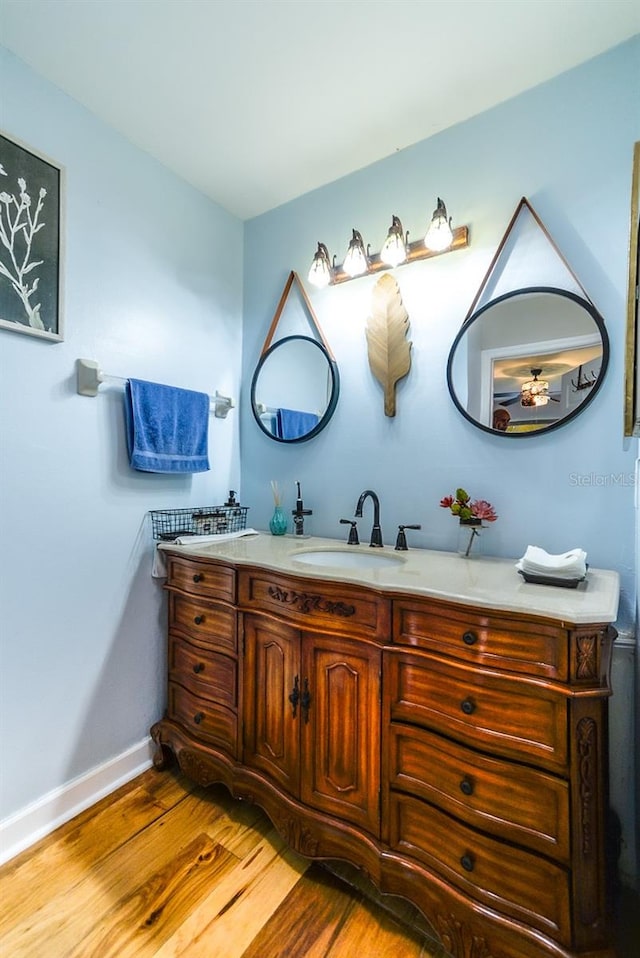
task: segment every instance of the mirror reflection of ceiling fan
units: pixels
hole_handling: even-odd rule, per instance
[[[512,405],[518,402],[524,407],[534,407],[546,405],[550,402],[559,402],[561,400],[549,394],[549,385],[548,381],[538,378],[542,373],[542,367],[531,368],[531,378],[522,383],[520,392],[512,398],[500,402],[500,406],[507,406]]]

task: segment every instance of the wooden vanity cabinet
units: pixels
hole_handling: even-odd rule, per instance
[[[243,762],[262,773],[308,807],[356,824],[374,835],[379,833],[380,750],[379,746],[381,649],[366,641],[298,630],[265,616],[253,614],[244,616],[244,663],[245,687],[243,717]]]
[[[605,860],[608,671],[614,630],[606,624],[569,628],[557,622],[529,616],[481,611],[437,600],[402,597],[395,600],[393,643],[385,650],[383,667],[385,688],[383,718],[388,737],[383,774],[383,839],[398,855],[414,860],[482,909],[501,917],[483,938],[491,955],[535,955],[552,951],[551,944],[535,944],[537,931],[564,954],[606,955],[609,929]],[[476,921],[435,909],[435,924],[446,946],[457,954],[460,927],[475,928]]]
[[[235,571],[196,561],[187,562],[171,556],[168,560],[168,581],[171,585],[168,604],[168,695],[167,720],[174,722],[186,732],[211,746],[223,750],[230,758],[239,759],[239,709],[241,678],[238,661],[237,614],[235,607]]]
[[[608,675],[614,630],[606,623],[575,627],[539,616],[485,610],[442,600],[388,593],[340,582],[294,577],[255,567],[168,554],[169,632],[168,714],[152,728],[158,768],[174,753],[183,771],[202,784],[224,782],[234,795],[260,803],[289,844],[308,857],[347,860],[363,869],[383,892],[405,896],[422,910],[454,958],[611,958],[605,861]]]

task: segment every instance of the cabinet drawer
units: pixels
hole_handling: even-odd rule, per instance
[[[267,572],[241,570],[238,583],[239,603],[243,608],[268,612],[306,629],[316,628],[326,632],[342,633],[376,639],[381,643],[389,641],[391,624],[390,600],[364,589],[308,579],[298,579]]]
[[[202,560],[178,557],[170,553],[167,556],[167,587],[173,588],[196,595],[219,599],[224,601],[235,602],[235,569]]]
[[[394,724],[390,728],[390,753],[389,774],[391,786],[429,801],[472,826],[566,862],[569,855],[569,787],[567,782],[540,771],[504,760],[490,758],[423,729]]]
[[[237,715],[230,710],[193,695],[179,685],[169,682],[168,717],[182,725],[193,737],[207,743],[223,748],[237,758]]]
[[[179,630],[187,634],[192,641],[200,645],[235,654],[237,650],[236,614],[232,608],[196,598],[191,599],[176,593],[170,593],[169,602],[169,628]]]
[[[476,669],[402,650],[385,651],[390,695],[390,719],[430,728],[497,754],[543,765],[557,771],[566,771],[568,745],[566,699],[560,692],[521,678],[516,679],[484,669]]]
[[[403,599],[394,604],[394,642],[460,658],[466,661],[564,681],[568,674],[568,632],[556,624],[474,611],[463,607],[429,601],[412,601]]]
[[[567,944],[570,940],[570,875],[565,869],[543,858],[476,832],[425,802],[402,794],[392,793],[390,805],[390,843],[393,848],[426,864],[478,902],[523,922]]]
[[[235,710],[238,703],[237,684],[237,665],[236,660],[226,655],[192,646],[180,637],[172,636],[169,643],[169,678],[199,696]]]

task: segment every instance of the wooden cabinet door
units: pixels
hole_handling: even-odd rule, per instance
[[[284,624],[258,616],[246,615],[244,622],[245,651],[244,660],[245,671],[243,737],[245,764],[263,773],[292,795],[298,795],[300,777],[299,732],[301,721],[299,703],[295,711],[289,697],[296,686],[300,651],[300,633]]]
[[[329,814],[354,823],[377,835],[379,831],[380,721],[380,680],[381,650],[366,642],[328,635],[303,633],[300,680],[303,697],[308,688],[308,710],[303,707],[301,730],[301,768],[300,798],[303,802]]]

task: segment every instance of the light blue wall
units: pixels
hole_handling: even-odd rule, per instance
[[[623,617],[630,623],[634,591],[633,488],[615,483],[575,485],[572,475],[606,477],[631,474],[635,452],[622,438],[622,393],[631,148],[640,135],[640,41],[636,40],[508,103],[244,225],[142,154],[0,47],[0,124],[6,132],[61,162],[67,170],[66,338],[57,345],[0,329],[0,563],[0,727],[4,744],[1,819],[141,741],[163,710],[165,601],[159,582],[150,579],[152,548],[145,513],[152,508],[220,502],[229,487],[240,488],[253,525],[265,528],[272,508],[269,480],[279,480],[292,507],[295,479],[300,479],[316,533],[343,537],[338,518],[352,515],[359,491],[370,485],[381,494],[384,537],[392,545],[398,522],[422,522],[424,531],[410,535],[413,544],[447,550],[455,544],[455,523],[437,502],[458,484],[493,502],[501,516],[490,532],[495,554],[517,556],[532,541],[554,551],[582,544],[593,565],[617,568],[623,576]],[[445,372],[447,352],[521,195],[528,197],[606,320],[613,352],[606,382],[588,413],[551,435],[512,442],[478,432],[458,416],[446,393]],[[250,377],[290,268],[304,278],[319,238],[341,259],[353,226],[378,250],[395,212],[415,239],[424,229],[438,194],[445,198],[456,223],[470,225],[470,249],[395,271],[411,322],[414,368],[398,389],[398,415],[384,418],[381,391],[368,369],[364,331],[373,281],[366,278],[310,296],[340,367],[342,398],[329,428],[309,443],[287,448],[261,435],[248,409]],[[241,396],[240,408],[211,426],[212,473],[177,479],[133,473],[127,466],[122,427],[122,397],[119,388],[103,388],[96,400],[76,396],[76,358],[95,358],[106,372]]]
[[[2,545],[0,584],[0,728],[2,732],[2,818],[145,739],[165,706],[165,604],[160,582],[150,577],[152,546],[145,515],[148,509],[220,502],[239,483],[238,418],[234,410],[226,420],[211,419],[210,444],[211,472],[191,477],[146,476],[129,470],[124,443],[121,388],[103,387],[95,400],[76,395],[75,363],[78,356],[97,360],[106,374],[147,379],[237,397],[240,377],[243,225],[116,134],[5,51],[0,50],[1,127],[66,166],[66,338],[60,345],[0,329],[0,541]]]
[[[244,499],[252,505],[252,523],[265,527],[272,505],[269,480],[277,478],[287,491],[286,507],[293,507],[295,478],[301,480],[306,504],[314,510],[313,531],[344,538],[338,519],[352,516],[359,492],[370,486],[380,494],[385,542],[393,545],[398,523],[422,523],[422,532],[410,534],[414,545],[442,550],[455,548],[455,522],[439,505],[440,498],[462,484],[473,496],[491,500],[500,516],[489,533],[492,553],[517,558],[531,542],[556,553],[578,545],[586,549],[592,566],[618,569],[623,580],[622,619],[630,622],[634,605],[634,449],[623,439],[622,406],[632,144],[640,137],[640,37],[631,42],[483,114],[253,220],[245,228],[243,396],[241,442]],[[521,196],[527,197],[605,320],[611,341],[611,361],[606,379],[588,412],[554,433],[522,439],[495,438],[474,428],[455,411],[445,385],[448,352]],[[437,196],[444,198],[455,225],[469,225],[470,248],[394,271],[411,324],[412,370],[397,389],[397,416],[385,418],[381,390],[368,368],[365,331],[375,277],[366,277],[319,292],[307,284],[306,275],[318,239],[342,260],[352,227],[358,228],[373,250],[379,250],[394,213],[415,240],[425,230]],[[340,368],[342,391],[336,414],[326,430],[308,443],[283,447],[261,434],[250,417],[248,389],[252,371],[290,269],[300,274]],[[360,528],[368,536],[371,515],[366,513]]]
[[[269,479],[277,479],[286,492],[286,508],[294,506],[294,479],[302,482],[306,506],[313,508],[312,532],[346,539],[340,517],[352,517],[359,492],[371,486],[381,497],[384,541],[392,547],[399,523],[422,523],[422,531],[407,534],[412,545],[441,550],[456,548],[456,523],[438,501],[459,486],[493,503],[500,517],[488,534],[488,551],[504,557],[520,557],[529,543],[557,553],[579,545],[587,551],[590,565],[618,570],[623,578],[619,625],[624,639],[614,655],[614,696],[611,703],[611,801],[622,822],[621,876],[626,883],[637,886],[633,799],[633,681],[628,664],[633,658],[636,586],[634,476],[637,441],[623,439],[623,383],[627,293],[630,195],[633,143],[640,139],[640,37],[481,115],[245,224],[243,395],[241,433],[243,499],[252,505],[252,524],[265,528],[272,506]],[[521,197],[526,196],[605,320],[611,344],[610,366],[601,390],[585,413],[553,433],[522,439],[495,437],[474,428],[454,409],[446,388],[446,364],[450,348]],[[397,417],[385,419],[381,389],[369,370],[364,332],[376,277],[366,277],[319,292],[305,278],[319,239],[342,261],[353,226],[377,252],[395,213],[415,240],[424,232],[438,195],[444,198],[456,225],[470,226],[470,248],[394,270],[411,324],[412,370],[397,390]],[[270,441],[254,424],[248,404],[251,374],[290,269],[300,274],[340,369],[342,389],[336,414],[324,432],[306,444],[287,446]],[[533,281],[555,283],[560,271],[551,257]],[[286,332],[308,332],[292,310]],[[372,514],[366,510],[360,525],[362,538],[369,535]],[[569,275],[566,288],[576,289]]]

